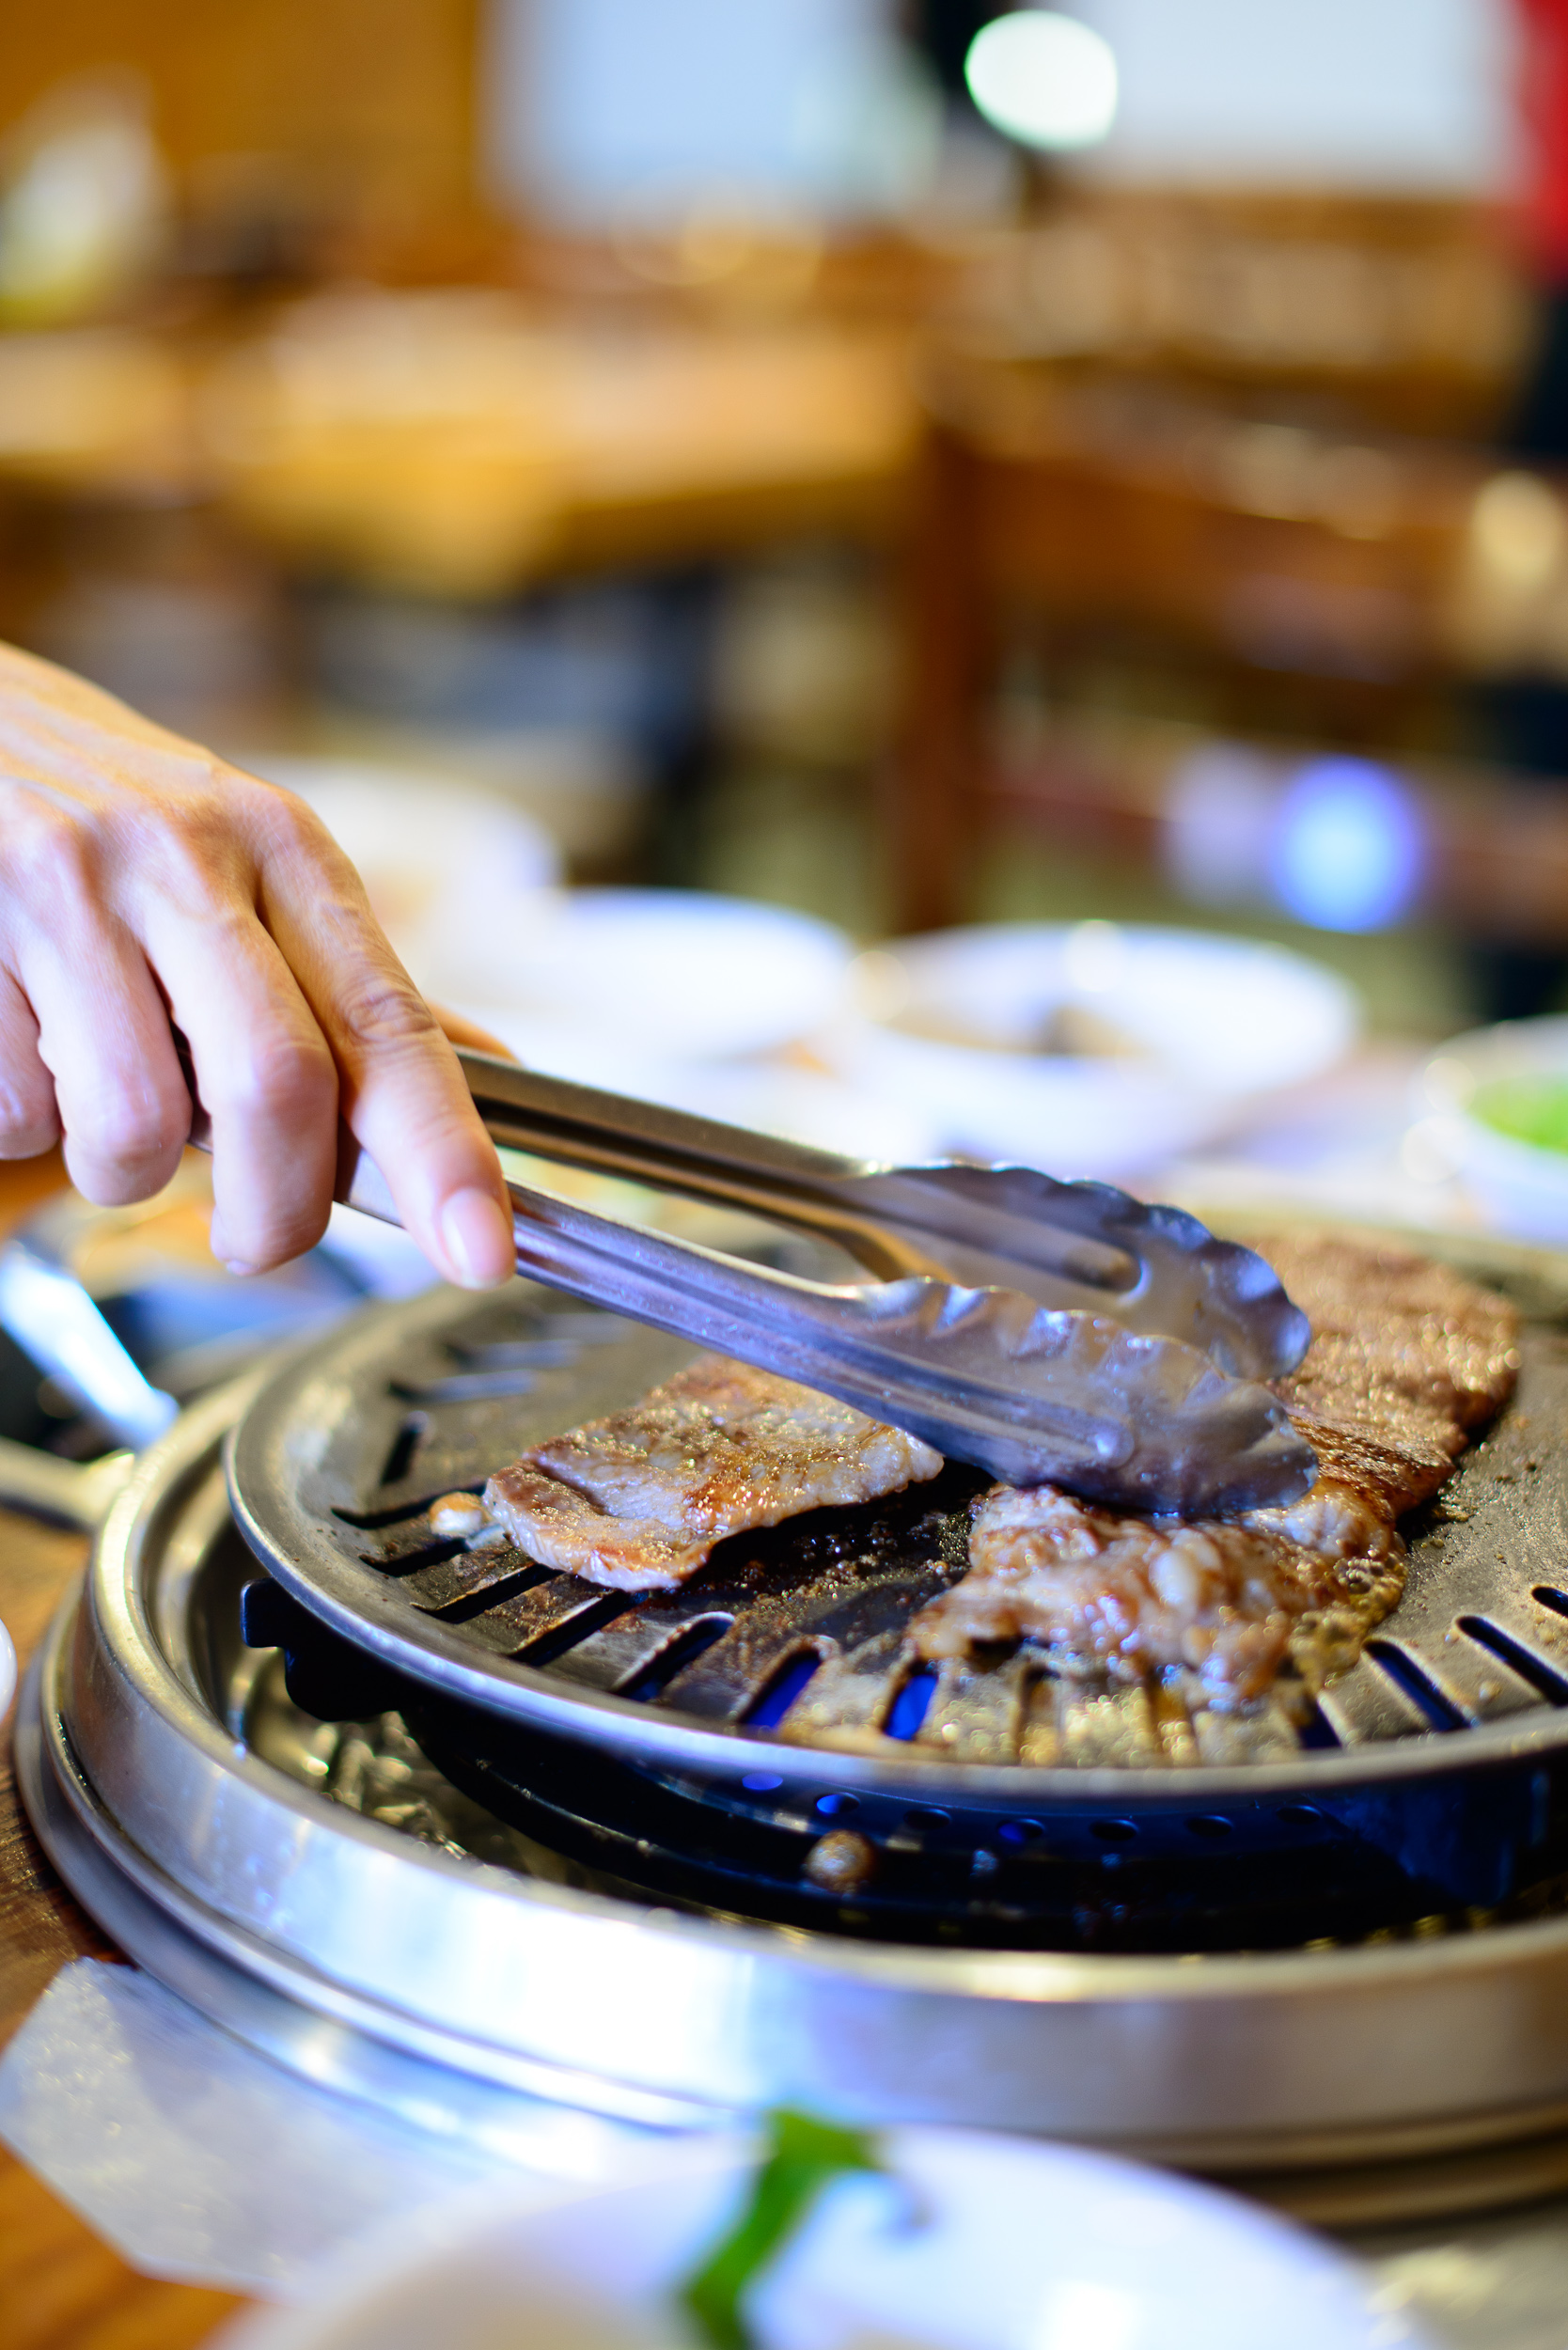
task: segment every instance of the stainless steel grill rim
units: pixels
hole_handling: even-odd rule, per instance
[[[609,1748],[666,1772],[711,1776],[755,1771],[922,1804],[1030,1811],[1068,1805],[1190,1811],[1232,1800],[1288,1800],[1554,1758],[1568,1749],[1568,1704],[1555,1705],[1496,1655],[1468,1659],[1471,1682],[1502,1689],[1521,1710],[1437,1731],[1370,1660],[1355,1668],[1372,1713],[1399,1733],[1245,1761],[1067,1766],[967,1760],[801,1744],[744,1724],[716,1726],[564,1678],[559,1672],[478,1649],[466,1628],[441,1622],[405,1599],[397,1583],[362,1561],[333,1517],[332,1479],[338,1478],[337,1506],[353,1506],[333,1449],[384,1451],[392,1416],[371,1420],[368,1391],[387,1392],[402,1355],[461,1330],[474,1307],[445,1294],[368,1317],[278,1371],[246,1409],[231,1444],[229,1478],[234,1512],[249,1544],[280,1583],[335,1633],[460,1702]],[[1525,1648],[1541,1676],[1568,1693],[1568,1625],[1539,1609]],[[618,1402],[686,1357],[679,1346],[639,1330],[628,1341],[634,1374],[619,1383]],[[1403,1655],[1442,1697],[1446,1661],[1440,1651],[1399,1639],[1415,1594],[1376,1635],[1383,1650]],[[1548,1467],[1554,1487],[1544,1507],[1568,1574],[1568,1448],[1559,1442]],[[1568,1311],[1568,1265],[1545,1252],[1515,1251],[1515,1268],[1546,1284],[1559,1310]],[[1325,1711],[1346,1706],[1355,1678],[1329,1689]],[[1493,1270],[1507,1267],[1508,1251],[1487,1250]],[[1553,1386],[1568,1402],[1568,1370]]]
[[[218,1397],[187,1417],[142,1464],[102,1531],[81,1607],[63,1613],[40,1675],[44,1757],[105,1855],[155,1902],[169,1883],[182,1895],[185,1926],[304,2001],[400,2045],[460,2044],[476,2074],[525,2067],[567,2095],[591,2076],[601,2095],[730,2106],[794,2097],[848,2116],[940,2119],[1065,2134],[1213,2166],[1324,2161],[1487,2142],[1550,2129],[1568,2107],[1568,1919],[1363,1949],[1185,1961],[913,1950],[694,1919],[535,1882],[425,1846],[343,1810],[262,1764],[226,1727],[210,1687],[222,1628],[207,1590],[227,1532],[217,1455],[234,1399]]]

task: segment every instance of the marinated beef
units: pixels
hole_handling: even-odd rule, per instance
[[[1024,1638],[1043,1644],[1063,1670],[1137,1678],[1171,1670],[1192,1675],[1204,1700],[1222,1704],[1262,1695],[1289,1659],[1307,1690],[1354,1660],[1366,1636],[1400,1598],[1405,1549],[1394,1524],[1398,1514],[1439,1489],[1468,1436],[1505,1402],[1517,1371],[1517,1316],[1505,1300],[1403,1248],[1341,1234],[1289,1234],[1256,1242],[1312,1324],[1313,1339],[1301,1366],[1276,1387],[1318,1456],[1320,1476],[1309,1494],[1290,1508],[1249,1512],[1233,1520],[1186,1524],[1090,1506],[1054,1487],[993,1489],[975,1503],[968,1574],[915,1618],[910,1636],[918,1654],[934,1660]]]
[[[489,1480],[483,1498],[490,1515],[539,1563],[625,1590],[670,1588],[702,1567],[718,1540],[745,1529],[766,1527],[813,1508],[864,1502],[933,1477],[942,1466],[941,1456],[921,1441],[805,1386],[715,1355],[705,1355],[623,1411],[584,1425],[538,1446]]]

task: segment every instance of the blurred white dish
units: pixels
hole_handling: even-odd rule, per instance
[[[0,1723],[4,1720],[15,1690],[17,1676],[17,1661],[14,1644],[4,1623],[0,1622]]]
[[[541,1021],[508,1006],[463,1000],[452,1008],[506,1044],[533,1069],[852,1156],[896,1163],[917,1162],[936,1154],[934,1129],[917,1108],[879,1098],[822,1071],[774,1058],[665,1059],[596,1030]]]
[[[771,1052],[814,1030],[840,1007],[854,950],[845,935],[831,925],[790,909],[700,892],[596,888],[545,893],[508,925],[468,920],[432,945],[431,969],[416,975],[445,1000],[484,1003],[508,1024],[500,1033],[525,1058],[560,1071],[582,1065],[607,1049],[634,1065],[649,1058],[665,1063]]]
[[[1497,1130],[1472,1113],[1477,1095],[1491,1085],[1520,1077],[1560,1076],[1568,1088],[1568,1017],[1550,1017],[1498,1025],[1463,1034],[1446,1042],[1423,1068],[1417,1088],[1420,1143],[1452,1165],[1485,1218],[1498,1230],[1519,1237],[1555,1243],[1568,1242],[1568,1153],[1535,1145]]]
[[[1190,1149],[1232,1124],[1246,1098],[1300,1082],[1335,1064],[1354,1042],[1360,1021],[1355,992],[1335,974],[1288,950],[1244,939],[1091,921],[1074,925],[990,924],[897,942],[861,960],[854,975],[859,1014],[823,1036],[819,1048],[844,1078],[887,1099],[917,1106],[933,1126],[934,1146],[984,1159],[1014,1157],[1064,1176],[1124,1174]]]
[[[510,931],[537,898],[558,880],[560,859],[548,834],[499,796],[461,781],[359,761],[266,755],[242,761],[252,771],[294,791],[313,807],[361,874],[378,917],[418,983],[432,988],[430,972],[450,930],[491,925]]]
[[[837,2182],[747,2302],[760,2349],[766,2350],[1413,2350],[1420,2339],[1392,2310],[1376,2308],[1361,2273],[1317,2240],[1257,2207],[1172,2175],[1064,2148],[958,2132],[902,2128],[885,2140],[900,2186],[864,2176]],[[670,2146],[650,2179],[541,2204],[514,2188],[477,2213],[453,2214],[415,2250],[389,2234],[362,2244],[314,2306],[244,2320],[221,2335],[223,2350],[479,2350],[516,2341],[541,2350],[695,2350],[699,2339],[666,2297],[731,2217],[745,2188],[746,2154],[733,2140]]]

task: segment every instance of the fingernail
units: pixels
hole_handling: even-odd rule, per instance
[[[254,1264],[238,1259],[224,1259],[226,1271],[234,1276],[240,1277],[253,1277],[259,1270]]]
[[[462,1286],[478,1289],[498,1286],[515,1271],[515,1245],[510,1222],[492,1194],[474,1186],[458,1191],[447,1202],[440,1218],[441,1240],[453,1277]]]

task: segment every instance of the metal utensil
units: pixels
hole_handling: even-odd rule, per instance
[[[1471,1846],[1482,1872],[1503,1863],[1508,1838],[1536,1865],[1556,1849],[1552,1788],[1530,1776],[1560,1752],[1568,1805],[1568,1595],[1559,1590],[1568,1521],[1568,1453],[1541,1434],[1568,1424],[1568,1258],[1537,1281],[1529,1253],[1467,1242],[1434,1251],[1508,1288],[1528,1312],[1518,1402],[1467,1454],[1438,1506],[1409,1521],[1406,1590],[1355,1668],[1328,1684],[1308,1726],[1273,1702],[1234,1710],[1178,1702],[1171,1691],[1055,1679],[1028,1653],[923,1670],[903,1636],[912,1615],[962,1571],[925,1513],[964,1508],[972,1482],[962,1471],[825,1525],[747,1540],[676,1592],[618,1593],[535,1564],[511,1544],[473,1550],[433,1532],[426,1510],[434,1495],[471,1487],[546,1434],[626,1404],[683,1359],[679,1342],[521,1284],[498,1300],[439,1291],[355,1318],[272,1372],[239,1422],[228,1457],[230,1504],[245,1543],[299,1606],[359,1657],[475,1717],[571,1741],[676,1779],[737,1793],[743,1772],[776,1773],[778,1788],[853,1792],[865,1826],[873,1805],[1002,1806],[1037,1820],[1095,1801],[1123,1823],[1164,1806],[1192,1850],[1186,1820],[1236,1804],[1356,1801],[1378,1780],[1363,1832],[1381,1839],[1396,1825],[1389,1781],[1409,1782],[1409,1833],[1431,1853],[1459,1825],[1449,1774],[1521,1767],[1508,1837],[1494,1818]],[[1309,1823],[1260,1816],[1250,1826],[1290,1843]],[[814,1655],[820,1668],[802,1684],[780,1677]],[[744,1797],[764,1811],[785,1794]]]
[[[1317,1464],[1278,1401],[1259,1382],[1293,1369],[1308,1344],[1309,1326],[1262,1261],[1172,1208],[1148,1206],[1105,1184],[1059,1183],[1032,1169],[945,1165],[902,1169],[844,1158],[540,1074],[467,1050],[459,1057],[486,1125],[498,1144],[752,1211],[836,1241],[881,1278],[848,1285],[819,1282],[623,1222],[512,1181],[518,1270],[582,1298],[803,1382],[1019,1485],[1050,1480],[1107,1503],[1196,1513],[1287,1502],[1307,1490]],[[350,1144],[341,1161],[337,1199],[390,1223],[400,1220],[380,1169]],[[201,1148],[211,1139],[198,1104],[190,1138]]]

